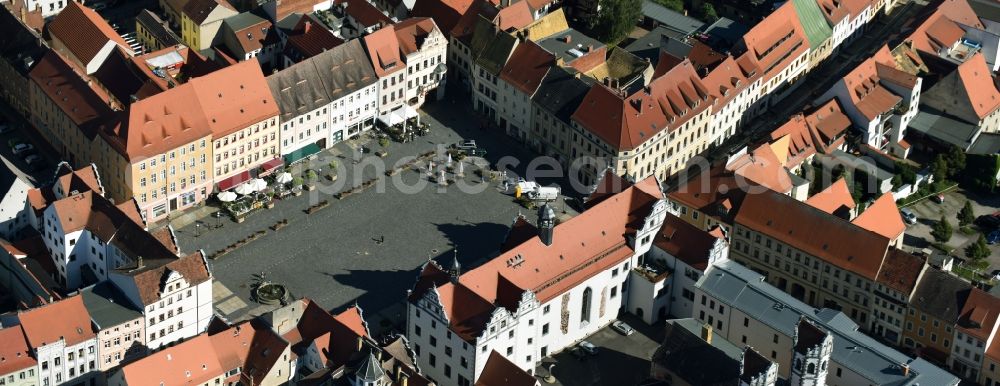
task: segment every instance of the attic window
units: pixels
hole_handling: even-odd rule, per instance
[[[253,38],[251,33],[247,33],[247,36],[248,40],[252,40]]]

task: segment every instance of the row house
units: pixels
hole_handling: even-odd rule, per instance
[[[995,133],[1000,132],[1000,93],[992,77],[992,72],[986,62],[982,53],[976,53],[953,71],[943,77],[936,83],[923,93],[920,103],[924,113],[946,116],[974,127],[973,137],[977,136],[982,133]],[[975,142],[975,138],[964,138],[970,143]]]
[[[236,384],[255,385],[312,384],[322,385],[335,384],[401,386],[412,385],[433,386],[413,364],[412,352],[404,337],[383,345],[376,344],[369,336],[360,309],[353,307],[335,316],[330,314],[308,299],[301,299],[249,321],[228,325],[220,320],[213,323],[207,332],[124,366],[109,377],[109,384],[117,386],[191,383],[196,384]]]
[[[436,99],[443,95],[446,67],[447,40],[432,18],[408,18],[395,24],[384,27],[363,37],[364,46],[377,76],[379,84],[378,93],[380,97],[378,108],[380,115],[391,114],[405,107],[416,108],[422,105],[428,94],[435,90],[437,94],[432,97]]]
[[[18,376],[13,384],[35,385],[84,384],[92,385],[104,378],[97,365],[99,357],[97,339],[98,332],[95,328],[80,296],[74,296],[69,298],[40,307],[3,316],[4,332],[12,330],[23,333],[32,362],[22,359]],[[18,339],[5,342],[4,347],[9,342],[16,350]]]
[[[959,378],[921,358],[911,358],[877,341],[861,332],[858,325],[842,313],[834,309],[812,307],[794,298],[783,291],[768,284],[764,276],[732,261],[727,261],[710,268],[694,287],[695,302],[694,320],[711,326],[712,334],[734,343],[739,348],[751,347],[778,365],[779,377],[790,380],[793,384],[842,386],[855,385],[959,385]]]
[[[159,51],[165,48],[175,46],[183,43],[182,38],[175,33],[167,21],[162,20],[158,15],[147,9],[143,9],[135,16],[135,36],[138,43],[143,47],[145,52]]]
[[[951,370],[962,378],[979,383],[984,383],[984,372],[989,373],[995,378],[995,368],[988,371],[984,371],[988,361],[986,357],[987,352],[995,342],[996,334],[1000,325],[1000,299],[978,288],[973,288],[969,293],[961,310],[959,318],[954,328],[955,332],[951,353]]]
[[[0,346],[0,354],[4,359],[0,364],[0,384],[7,386],[39,386],[37,371],[37,362],[32,355],[31,349],[20,325],[8,326],[0,329],[0,341],[4,341],[4,345]]]
[[[255,325],[251,322],[243,322],[233,326],[211,331],[126,365],[109,377],[108,384],[114,386],[170,384],[198,384],[211,385],[220,384],[277,385],[285,384],[290,380],[294,370],[291,366],[289,344],[265,327]]]
[[[572,116],[573,124],[587,134],[574,142],[571,157],[591,157],[607,159],[616,173],[636,181],[650,175],[664,179],[685,168],[691,159],[707,150],[709,145],[713,98],[688,59],[684,60],[639,90],[627,95],[622,91],[603,84],[594,84]],[[584,183],[595,178],[597,170],[586,168],[579,173]]]
[[[285,69],[308,58],[318,55],[343,43],[343,39],[324,27],[313,15],[307,14],[300,17],[298,21],[290,28],[279,28],[280,34],[284,37],[283,48],[275,62],[276,66]]]
[[[193,79],[187,84],[192,86],[211,133],[211,149],[208,153],[214,155],[212,179],[220,192],[250,180],[251,173],[271,161],[280,157],[279,124],[279,108],[272,95],[259,63],[254,60],[236,64],[209,75]],[[186,187],[182,176],[180,183],[181,190]],[[196,166],[194,162],[188,162],[188,167]],[[189,177],[189,184],[197,182]],[[189,204],[182,199],[181,205]],[[186,169],[182,162],[181,171]]]
[[[770,190],[765,190],[759,193],[746,195],[734,220],[730,258],[765,275],[769,284],[809,304],[843,311],[859,324],[867,329],[870,323],[873,298],[872,287],[877,285],[877,279],[890,243],[888,238],[797,201],[793,198]]]
[[[97,331],[98,359],[98,369],[106,373],[125,363],[139,359],[147,354],[145,326],[142,310],[129,306],[128,300],[108,282],[106,281],[81,290],[80,294],[94,326]]]
[[[451,2],[423,1],[419,2],[414,10],[414,15],[425,17],[431,17],[446,34],[449,40],[448,55],[448,61],[451,65],[451,76],[461,83],[462,87],[471,92],[474,87],[475,77],[473,69],[477,57],[482,53],[478,50],[472,50],[474,40],[480,49],[487,41],[487,23],[480,24],[480,18],[499,26],[502,21],[503,26],[509,28],[520,29],[530,24],[525,16],[523,7],[507,7],[502,10],[491,2],[484,0],[477,0],[470,3],[449,4]],[[501,10],[506,17],[501,19]],[[478,33],[480,38],[474,38]],[[461,11],[453,15],[457,10]]]
[[[764,83],[759,68],[755,67],[750,60],[738,60],[729,55],[706,74],[702,80],[709,92],[714,98],[710,128],[710,136],[709,143],[718,145],[734,135],[745,119],[750,108],[760,95],[760,87]]]
[[[481,381],[492,356],[499,355],[530,373],[545,357],[564,350],[614,321],[621,309],[627,309],[633,300],[629,272],[650,248],[656,233],[662,226],[666,208],[658,184],[654,178],[648,178],[629,186],[624,186],[620,193],[598,192],[588,198],[588,209],[578,216],[556,225],[554,211],[548,205],[541,207],[537,227],[522,223],[518,227],[526,232],[512,232],[505,244],[509,246],[501,255],[463,274],[457,264],[447,273],[433,261],[425,264],[413,289],[408,295],[406,335],[416,355],[418,365],[428,378],[438,383],[468,386]]]
[[[227,0],[188,0],[180,12],[180,23],[181,37],[187,46],[199,51],[209,49],[217,42],[217,37],[225,19],[239,14]]]
[[[9,10],[5,8],[0,11],[0,36],[4,36],[4,44],[0,49],[0,98],[16,112],[26,117],[30,115],[30,108],[31,80],[29,76],[30,72],[33,67],[47,51],[46,45],[40,34],[19,21],[17,17]]]
[[[836,98],[855,127],[860,129],[860,145],[866,145],[880,152],[904,159],[908,154],[909,145],[904,139],[909,123],[918,112],[922,79],[897,69],[887,47],[883,46],[876,56],[865,61],[846,75],[818,99],[823,100]]]
[[[280,149],[285,162],[289,164],[320,151],[346,139],[354,137],[373,126],[378,109],[378,85],[376,72],[372,67],[358,38],[295,64],[268,77],[268,84],[276,100],[280,114]]]
[[[950,368],[955,332],[965,301],[972,290],[972,284],[946,271],[935,269],[928,269],[917,285],[915,293],[906,314],[901,347],[913,350],[914,354],[940,366]]]
[[[605,63],[607,49],[602,43],[571,28],[553,32],[549,36],[541,37],[529,26],[528,33],[534,36],[535,40],[526,40],[515,49],[501,71],[498,87],[499,125],[502,130],[533,148],[540,148],[539,133],[531,131],[534,126],[531,101],[545,73],[556,66],[586,74]]]
[[[52,185],[30,191],[25,210],[34,214],[32,222],[40,235],[42,248],[52,259],[53,272],[49,273],[69,292],[97,283],[94,287],[83,289],[85,304],[96,309],[94,323],[102,331],[99,341],[119,342],[106,347],[112,359],[103,358],[101,368],[113,367],[127,358],[142,354],[145,347],[154,349],[163,345],[190,337],[204,331],[212,314],[211,272],[202,253],[181,254],[170,228],[149,232],[134,199],[116,205],[104,196],[104,188],[94,167],[70,171],[62,164]],[[117,306],[108,305],[108,298]],[[95,296],[106,300],[95,301]],[[105,335],[104,330],[115,331]]]
[[[735,48],[735,54],[759,69],[762,75],[763,82],[760,88],[760,98],[753,108],[755,112],[759,113],[788,94],[794,88],[795,81],[805,74],[809,67],[809,59],[810,43],[797,15],[794,2],[786,2],[745,34]]]

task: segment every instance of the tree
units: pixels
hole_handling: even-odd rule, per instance
[[[680,13],[683,13],[684,8],[684,4],[683,0],[654,0],[654,2],[667,8]]]
[[[601,8],[597,23],[593,28],[593,31],[600,40],[608,44],[616,44],[626,37],[633,29],[640,17],[641,13],[641,0],[600,0]]]
[[[968,225],[972,223],[975,219],[972,206],[970,202],[966,201],[962,209],[958,212],[957,217],[959,221],[959,225],[963,227]]]
[[[991,252],[987,245],[986,240],[983,234],[979,234],[979,236],[977,240],[966,247],[965,252],[966,252],[966,256],[974,260],[984,259],[989,256]]]
[[[945,242],[949,241],[952,236],[953,229],[951,225],[942,214],[941,220],[933,225],[931,233],[935,240],[939,242]]]
[[[712,23],[719,19],[719,18],[712,4],[705,2],[699,9],[699,17],[704,21],[708,23]]]
[[[931,167],[931,171],[935,182],[940,182],[945,180],[948,176],[948,162],[942,154],[938,154],[932,162]]]
[[[956,146],[954,145],[950,147],[946,157],[945,158],[947,162],[949,178],[953,178],[959,175],[966,167],[966,155],[964,151]]]

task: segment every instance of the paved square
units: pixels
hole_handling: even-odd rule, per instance
[[[421,172],[407,171],[400,174],[401,180],[410,186],[422,180],[428,184],[422,191],[412,194],[401,191],[389,183],[382,193],[373,188],[340,201],[319,189],[278,202],[275,208],[251,215],[241,225],[226,219],[207,218],[177,231],[180,244],[185,251],[201,249],[210,254],[257,231],[266,230],[266,235],[211,262],[214,276],[253,309],[257,305],[249,299],[253,275],[264,272],[268,279],[287,285],[293,296],[312,298],[325,308],[338,309],[357,301],[367,312],[374,313],[401,302],[416,279],[417,270],[429,257],[449,265],[457,246],[459,261],[466,267],[471,267],[495,255],[515,216],[521,211],[534,222],[535,213],[522,209],[510,196],[497,191],[497,182],[483,182],[467,167],[465,180],[481,191],[474,194],[463,192],[452,186],[442,191]],[[439,143],[452,143],[471,137],[489,151],[492,158],[509,155],[525,162],[534,156],[502,134],[478,130],[478,121],[448,102],[429,108],[432,133],[408,144],[389,144],[387,161],[390,165],[402,157],[431,151]],[[346,166],[351,166],[357,144],[341,143],[333,149],[334,156],[319,157],[312,166],[327,169],[331,158]],[[330,200],[330,206],[309,216],[303,209],[320,200]],[[289,219],[289,225],[277,231],[267,228],[282,219]],[[365,179],[380,175],[372,168],[364,171]],[[354,176],[349,172],[339,176],[337,180],[352,180]],[[370,143],[369,148],[382,149],[377,143]],[[222,228],[211,229],[219,221]],[[384,236],[384,243],[374,242]]]

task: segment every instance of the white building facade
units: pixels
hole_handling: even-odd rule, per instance
[[[496,276],[491,270],[501,268],[501,275],[515,275],[518,269],[531,270],[531,265],[546,263],[537,259],[574,259],[564,254],[560,255],[563,243],[578,243],[573,237],[581,223],[593,221],[616,205],[625,213],[615,198],[607,199],[605,208],[592,207],[595,214],[588,216],[588,212],[555,228],[552,210],[546,206],[542,208],[538,238],[532,238],[483,266],[460,276],[453,275],[437,287],[426,288],[419,292],[430,271],[444,274],[433,262],[427,264],[408,305],[407,337],[416,353],[419,367],[431,379],[442,385],[468,386],[474,384],[482,371],[491,352],[495,351],[519,367],[531,372],[543,358],[566,349],[614,321],[629,304],[629,271],[637,265],[641,255],[649,251],[654,235],[662,224],[666,211],[666,205],[661,193],[655,192],[651,188],[646,213],[634,213],[645,219],[632,236],[614,245],[610,251],[598,247],[602,252],[585,259],[597,262],[599,267],[584,273],[570,271],[567,275],[585,275],[576,280],[557,276],[542,281],[541,285],[522,291],[516,296],[500,295],[507,292],[499,289],[497,302],[504,305],[495,307],[465,287],[465,279],[471,286],[479,275]],[[496,284],[501,287],[515,286],[523,279],[512,277],[511,281],[501,278]],[[480,320],[472,333],[465,329],[471,320]],[[655,186],[655,180],[649,178],[638,185]],[[479,308],[478,316],[468,319],[468,312]],[[459,299],[470,304],[458,304]]]

